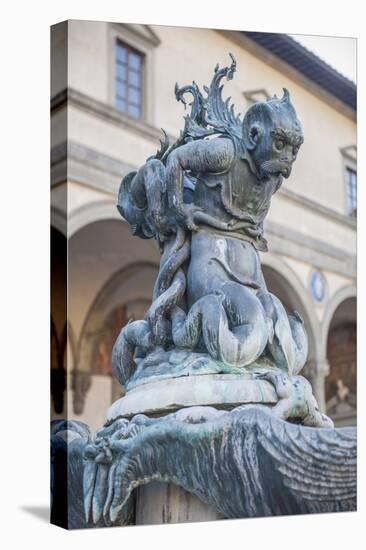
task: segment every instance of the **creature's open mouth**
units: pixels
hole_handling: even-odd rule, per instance
[[[291,170],[291,164],[287,163],[282,163],[280,172],[283,177],[287,178],[290,176]]]

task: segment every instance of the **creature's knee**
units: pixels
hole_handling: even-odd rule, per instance
[[[229,323],[232,327],[245,324],[266,324],[266,319],[265,312],[261,303],[258,299],[253,291],[243,285],[233,282],[227,282],[222,285],[221,290],[224,297],[223,304],[228,317]]]

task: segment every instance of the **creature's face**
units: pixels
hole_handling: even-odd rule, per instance
[[[295,111],[290,101],[288,93],[285,89],[284,97],[280,100],[275,97],[271,100],[253,105],[248,111],[243,122],[243,135],[244,143],[251,156],[252,160],[261,179],[282,177],[286,178],[290,176],[293,164],[296,159],[299,149],[303,141],[302,128]]]
[[[271,127],[265,129],[255,148],[252,152],[252,157],[258,171],[260,177],[282,176],[287,179],[290,176],[293,164],[296,159],[298,152],[303,140],[301,133],[294,131],[293,126],[286,127],[275,124]]]

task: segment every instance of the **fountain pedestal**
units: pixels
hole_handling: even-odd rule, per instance
[[[141,384],[128,391],[125,396],[113,403],[107,414],[107,422],[112,422],[118,418],[131,418],[137,414],[144,414],[154,417],[161,417],[167,414],[187,407],[198,406],[211,406],[217,409],[230,410],[244,403],[258,403],[272,405],[278,401],[275,389],[268,381],[256,379],[250,374],[245,371],[241,374],[206,374],[164,379]],[[140,486],[136,492],[136,514],[135,519],[136,525],[206,521],[221,519],[225,517],[213,507],[203,502],[193,494],[174,484],[161,482],[154,482]]]
[[[224,517],[213,507],[203,502],[194,495],[173,484],[154,482],[138,488],[136,496],[136,525],[144,525],[174,523],[180,523],[218,520]]]

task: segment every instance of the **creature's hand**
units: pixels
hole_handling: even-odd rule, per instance
[[[181,204],[177,209],[176,213],[178,221],[185,227],[191,231],[198,231],[198,227],[195,221],[195,214],[203,211],[203,209],[193,204]]]

